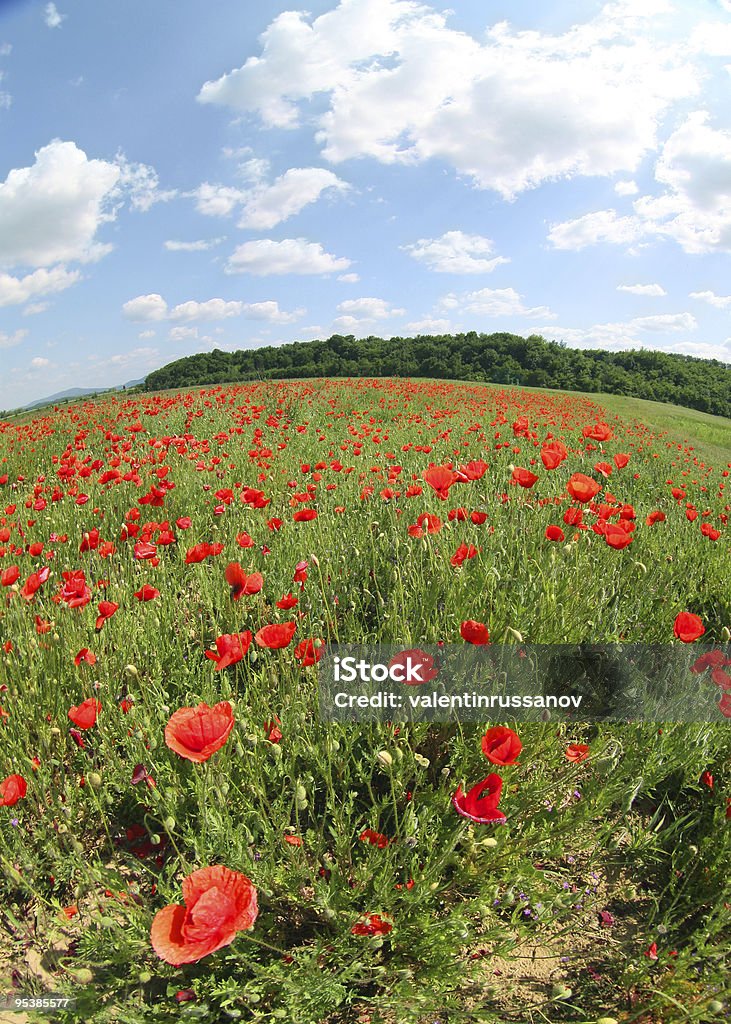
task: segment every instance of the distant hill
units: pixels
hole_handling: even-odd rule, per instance
[[[98,387],[94,388],[72,388],[51,395],[35,401],[24,406],[22,408],[26,410],[30,410],[62,401],[85,397],[96,394],[112,390],[118,390],[127,389],[144,383],[144,378],[131,381],[123,385]]]
[[[380,376],[417,377],[478,381],[586,392],[603,392],[676,404],[731,418],[731,364],[645,349],[612,352],[596,349],[574,349],[534,334],[526,339],[509,333],[469,334],[383,338],[334,335],[327,339],[227,352],[215,350],[179,359],[147,375],[145,389],[156,390],[261,379]]]

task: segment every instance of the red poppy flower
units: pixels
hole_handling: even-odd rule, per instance
[[[417,526],[420,528],[425,529],[427,533],[434,534],[440,531],[442,527],[442,520],[436,515],[429,513],[421,513],[417,519]]]
[[[660,510],[655,510],[646,516],[646,525],[651,526],[658,522],[662,522],[666,521],[665,513]]]
[[[12,774],[5,778],[0,784],[0,806],[14,806],[18,801],[26,796],[27,788],[26,780],[20,774]]]
[[[607,523],[603,531],[605,540],[608,546],[618,550],[624,549],[632,543],[633,538],[631,534],[622,528],[619,524]]]
[[[233,710],[229,702],[224,701],[212,707],[205,703],[200,703],[195,707],[184,707],[175,712],[170,718],[165,729],[165,742],[168,747],[185,759],[200,763],[207,761],[211,756],[225,744],[234,726]]]
[[[724,716],[731,719],[731,693],[727,692],[723,694],[718,706],[719,709]]]
[[[138,591],[134,592],[134,596],[140,601],[145,602],[158,598],[161,592],[149,584],[144,584]]]
[[[460,629],[460,634],[465,641],[476,645],[485,645],[489,643],[489,633],[485,624],[472,620],[467,620],[462,622]]]
[[[185,905],[169,905],[159,910],[153,921],[151,931],[151,944],[160,958],[175,966],[196,961],[232,943],[238,931],[252,928],[258,913],[256,889],[249,878],[222,865],[217,865],[196,870],[184,880],[182,886]]]
[[[483,753],[491,763],[503,766],[515,764],[522,750],[522,744],[517,734],[511,729],[502,725],[489,728],[482,738],[481,745]]]
[[[322,658],[324,651],[324,644],[321,638],[313,638],[300,641],[296,646],[294,650],[294,658],[299,661],[302,667],[307,667],[318,663]]]
[[[572,743],[566,748],[565,757],[570,761],[576,763],[583,761],[589,757],[589,746],[584,744]]]
[[[293,621],[284,623],[267,625],[258,630],[254,638],[257,644],[262,647],[270,649],[278,649],[283,648],[289,645],[296,630],[296,623]]]
[[[546,528],[545,535],[547,540],[555,542],[563,542],[565,538],[564,532],[558,525],[550,525]]]
[[[77,667],[83,662],[93,666],[96,663],[97,659],[95,654],[87,648],[81,648],[74,659],[74,662]]]
[[[441,500],[447,500],[450,488],[457,480],[457,474],[445,467],[438,466],[429,468],[423,472],[423,479],[434,489]]]
[[[360,841],[368,843],[382,849],[388,845],[389,841],[386,836],[372,829],[368,828],[361,833],[359,837]]]
[[[0,584],[4,587],[8,587],[14,584],[20,578],[20,568],[16,565],[5,568],[0,576]]]
[[[100,631],[103,627],[105,623],[119,608],[119,604],[109,601],[101,601],[98,606],[98,616],[96,620],[95,627],[96,631]]]
[[[619,469],[626,467],[629,461],[629,455],[622,453],[618,453],[614,455],[613,459],[615,466]]]
[[[210,651],[205,652],[205,657],[216,662],[216,669],[219,671],[242,660],[249,648],[252,638],[252,633],[248,630],[242,633],[222,635],[215,640],[216,652]]]
[[[238,545],[242,548],[248,548],[253,547],[255,542],[247,532],[244,531],[236,535],[236,540]]]
[[[298,604],[299,599],[290,592],[286,595],[285,595],[275,603],[276,607],[282,610],[288,610],[294,607]]]
[[[588,503],[598,494],[601,489],[600,485],[592,479],[581,473],[575,473],[570,478],[567,484],[567,489],[572,498],[583,503]]]
[[[275,744],[279,743],[283,739],[283,734],[279,728],[281,721],[276,715],[272,721],[264,722],[264,730],[267,735],[266,737],[269,742]]]
[[[538,480],[540,478],[529,470],[517,466],[512,473],[512,479],[520,486],[524,488],[531,488]]]
[[[685,643],[690,643],[700,638],[705,632],[705,628],[701,619],[698,615],[688,612],[680,612],[676,618],[674,624],[674,633],[675,637]]]
[[[474,786],[465,795],[460,784],[452,799],[453,806],[460,815],[476,823],[503,823],[508,819],[498,808],[503,782],[499,775],[493,773]]]
[[[263,578],[261,574],[256,572],[249,575],[246,574],[239,563],[235,562],[230,562],[225,571],[225,578],[231,588],[231,595],[234,600],[238,600],[243,595],[249,595],[259,593],[263,587]]]
[[[582,431],[584,437],[602,442],[611,439],[613,435],[612,429],[605,423],[597,423],[593,425],[585,426]]]
[[[385,935],[391,932],[394,925],[379,914],[366,914],[363,920],[355,924],[351,929],[351,934],[359,936],[368,936]]]
[[[306,522],[314,520],[318,515],[317,510],[309,508],[311,509],[303,509],[294,513],[293,518],[293,522]]]
[[[100,701],[96,698],[92,698],[85,699],[80,705],[71,707],[68,713],[68,718],[80,729],[88,729],[94,726],[102,706]]]

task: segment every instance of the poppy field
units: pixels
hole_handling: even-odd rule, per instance
[[[720,444],[703,448],[580,395],[433,381],[355,379],[258,382],[148,394],[113,395],[0,423],[0,985],[5,998],[58,993],[76,1000],[55,1019],[130,1022],[182,1020],[363,1024],[370,1022],[705,1022],[725,1018],[731,949],[731,595],[729,424],[718,419]],[[328,644],[574,644],[584,642],[703,645],[693,669],[700,697],[717,708],[717,721],[604,723],[486,721],[482,723],[324,722],[318,716],[318,664]]]

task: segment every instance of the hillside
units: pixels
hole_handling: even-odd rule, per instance
[[[671,403],[731,418],[731,366],[718,361],[648,350],[612,352],[571,348],[535,335],[525,338],[508,333],[468,334],[381,339],[334,335],[327,339],[227,352],[215,350],[179,359],[149,374],[144,384],[148,391],[256,379],[380,376],[445,378],[597,393],[602,392]]]

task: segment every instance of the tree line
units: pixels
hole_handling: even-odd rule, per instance
[[[326,339],[226,352],[217,349],[176,360],[146,376],[145,390],[157,390],[262,379],[329,377],[421,377],[485,382],[596,393],[603,392],[675,404],[731,418],[731,365],[718,361],[643,349],[612,352],[596,349],[575,349],[537,335],[526,338],[508,333],[468,334],[383,338],[334,335]]]

